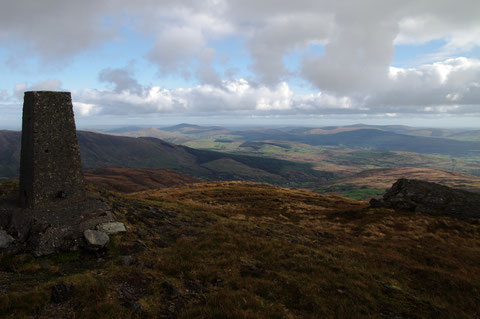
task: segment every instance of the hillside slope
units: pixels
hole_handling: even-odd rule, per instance
[[[237,129],[228,129],[220,127],[212,127],[187,124],[180,124],[160,130],[152,128],[148,130],[144,129],[132,129],[125,133],[131,136],[142,136],[167,137],[171,134],[176,134],[174,141],[181,143],[199,139],[216,139],[226,138],[234,140],[259,141],[287,141],[315,145],[331,146],[355,148],[366,148],[386,150],[457,156],[480,156],[480,130],[460,130],[433,128],[420,128],[398,125],[372,125],[360,124],[345,126],[336,126],[312,128],[308,127],[263,128]]]
[[[21,133],[17,131],[0,130],[0,177],[17,177],[19,173],[19,169],[21,146]]]
[[[470,191],[480,193],[480,178],[473,176],[457,172],[453,172],[440,169],[407,167],[400,167],[396,168],[390,168],[368,169],[344,178],[340,178],[333,181],[317,191],[342,196],[347,196],[353,198],[367,200],[373,197],[379,197],[398,179],[403,178],[420,180],[437,183],[446,186]]]
[[[318,184],[334,175],[330,173],[325,173],[312,169],[310,164],[297,163],[282,160],[241,155],[235,155],[203,150],[198,150],[165,142],[159,139],[147,137],[134,138],[130,137],[109,135],[83,131],[79,131],[77,135],[82,158],[82,166],[87,169],[119,167],[128,168],[163,168],[174,169],[184,174],[208,180],[247,180],[294,186],[299,185]],[[18,177],[20,138],[20,132],[6,131],[0,131],[0,141],[6,141],[0,145],[0,154],[4,154],[0,159],[0,177]]]
[[[288,132],[278,131],[273,132],[267,131],[251,131],[235,132],[235,134],[241,136],[241,138],[252,141],[263,141],[267,140],[276,141],[290,141],[299,142],[311,145],[342,146],[352,148],[370,148],[382,150],[413,152],[431,154],[440,154],[456,156],[480,155],[480,142],[462,141],[458,141],[450,139],[407,135],[374,129],[356,129],[358,130],[344,131],[332,134],[293,134]]]
[[[150,169],[112,168],[98,168],[100,169],[89,170],[84,173],[87,182],[112,190],[126,193],[137,192],[152,189],[157,189],[169,187],[178,186],[202,182],[202,180],[200,179],[183,175],[175,171],[168,169]]]
[[[374,169],[366,170],[347,178],[341,179],[335,182],[354,185],[358,187],[364,187],[368,186],[374,188],[378,188],[385,189],[391,186],[397,179],[404,178],[422,180],[436,183],[455,188],[463,189],[480,193],[480,178],[473,176],[457,172],[453,172],[440,169],[405,167],[398,167],[400,168]]]
[[[222,182],[193,185],[139,193],[126,196],[97,189],[119,220],[127,225],[129,230],[125,235],[114,235],[106,251],[67,253],[35,259],[28,255],[0,256],[0,317],[133,318],[448,318],[477,318],[480,301],[480,223],[382,208],[370,209],[365,202],[254,183],[236,182]]]

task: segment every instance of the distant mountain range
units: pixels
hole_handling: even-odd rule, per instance
[[[480,142],[460,141],[449,139],[417,136],[401,134],[373,129],[358,129],[360,130],[349,131],[332,134],[310,134],[302,136],[293,136],[290,140],[312,145],[341,146],[345,146],[351,148],[369,148],[381,150],[401,151],[432,154],[438,154],[454,156],[480,155]],[[282,140],[289,140],[285,138]]]
[[[17,177],[19,174],[20,153],[21,149],[21,132],[15,131],[10,131],[0,130],[0,177]]]
[[[480,142],[470,141],[461,141],[445,138],[429,137],[401,134],[389,131],[371,128],[363,128],[340,130],[338,128],[330,130],[334,133],[328,133],[327,129],[320,132],[314,129],[306,130],[284,130],[276,129],[240,131],[234,131],[233,134],[241,137],[241,139],[252,141],[289,141],[318,146],[330,146],[345,147],[354,149],[367,148],[380,150],[401,151],[431,154],[438,154],[454,156],[480,155]]]
[[[126,131],[121,134],[132,136],[152,136],[165,138],[172,137],[171,141],[179,142],[193,138],[223,138],[227,137],[235,140],[256,141],[286,141],[302,143],[317,146],[327,146],[342,147],[354,149],[361,149],[365,148],[372,149],[446,155],[459,157],[466,156],[480,156],[480,130],[467,131],[463,130],[433,129],[416,128],[405,126],[379,126],[359,124],[350,126],[336,126],[317,128],[265,128],[241,130],[231,130],[216,126],[209,126],[205,127],[183,123],[178,125],[164,128],[153,128],[150,132],[146,129]]]
[[[307,127],[293,127],[269,128],[233,129],[229,129],[218,126],[202,126],[184,123],[168,127],[160,127],[156,129],[166,131],[187,134],[197,134],[198,132],[214,134],[218,132],[230,132],[261,131],[273,133],[278,132],[286,132],[292,134],[333,134],[342,132],[366,129],[372,129],[400,134],[428,137],[439,137],[453,139],[475,141],[480,141],[480,130],[476,129],[472,130],[462,129],[426,128],[413,127],[402,125],[378,125],[358,124],[343,126]],[[115,131],[131,132],[136,131],[135,127],[122,127]]]
[[[202,126],[187,124],[180,124],[165,128],[126,127],[116,129],[107,134],[83,131],[78,131],[78,139],[81,151],[83,168],[87,170],[113,168],[172,169],[172,173],[161,171],[97,171],[88,174],[98,182],[115,184],[119,191],[123,182],[125,190],[144,189],[149,185],[161,187],[162,179],[175,180],[182,184],[183,175],[204,180],[239,180],[270,183],[283,186],[313,189],[336,192],[349,195],[353,190],[369,188],[380,191],[399,176],[413,178],[419,171],[394,170],[399,167],[438,168],[461,171],[478,176],[478,163],[480,159],[480,141],[463,141],[430,135],[461,135],[474,139],[478,131],[431,130],[399,126],[370,126],[361,124],[350,126],[336,126],[316,128],[260,128],[240,130],[232,130],[217,126]],[[0,178],[18,177],[19,168],[21,131],[0,131]],[[477,180],[473,177],[455,175],[455,185],[464,188],[476,188]],[[438,171],[422,170],[422,179],[443,183],[445,174]],[[381,185],[377,183],[377,168],[386,169]],[[362,175],[353,175],[368,169],[368,178]],[[168,142],[163,139],[189,145],[193,148]],[[371,194],[363,190],[360,199]],[[421,153],[451,156],[420,155]],[[404,134],[406,131],[417,135]],[[142,179],[140,184],[134,181]]]

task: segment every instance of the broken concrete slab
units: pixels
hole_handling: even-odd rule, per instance
[[[0,249],[4,249],[9,247],[10,245],[14,240],[14,238],[8,234],[5,230],[0,230]]]
[[[109,241],[109,237],[108,234],[102,231],[92,230],[89,229],[84,231],[84,237],[89,245],[96,248],[100,248],[105,246]]]
[[[126,228],[124,224],[120,222],[107,222],[109,223],[104,223],[97,225],[96,229],[100,231],[106,232],[109,235],[116,234],[122,232],[126,232]]]
[[[34,210],[11,206],[3,207],[0,204],[0,215],[9,215],[2,219],[9,222],[0,226],[4,229],[8,230],[9,233],[15,236],[15,242],[7,249],[12,252],[27,252],[31,253],[35,256],[40,256],[52,254],[63,251],[74,251],[84,247],[88,246],[84,239],[84,231],[88,229],[95,229],[96,225],[113,221],[114,217],[109,207],[105,203],[98,199],[92,197],[80,204],[65,207],[61,209],[53,210]]]

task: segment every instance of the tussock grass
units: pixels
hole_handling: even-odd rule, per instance
[[[0,314],[5,317],[13,317],[138,318],[461,318],[479,318],[480,290],[480,225],[474,221],[464,221],[385,209],[368,209],[365,202],[293,189],[286,189],[258,183],[214,182],[125,195],[113,193],[91,187],[89,191],[97,191],[113,208],[114,214],[129,227],[129,232],[120,236],[114,236],[107,250],[94,253],[81,252],[67,253],[36,259],[28,255],[0,256]],[[74,288],[73,297],[59,304],[50,302],[51,288],[61,282]]]

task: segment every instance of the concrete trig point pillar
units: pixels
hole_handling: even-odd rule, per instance
[[[20,167],[20,202],[22,206],[30,208],[39,208],[54,209],[80,202],[86,199],[85,186],[77,138],[70,92],[31,91],[25,93],[23,111],[21,160]]]

